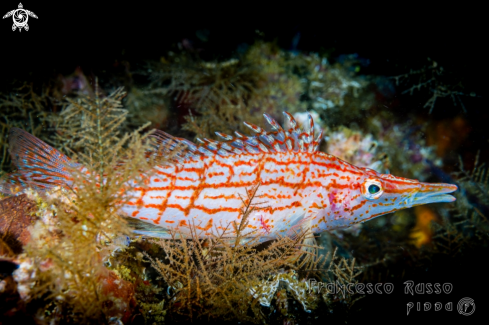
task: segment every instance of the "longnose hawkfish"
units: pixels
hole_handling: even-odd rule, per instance
[[[263,115],[273,131],[266,131],[258,126],[244,122],[256,135],[246,136],[238,132],[233,136],[215,132],[223,140],[198,139],[198,144],[157,131],[154,136],[158,144],[170,151],[182,145],[186,148],[177,155],[173,163],[157,166],[144,187],[132,187],[132,199],[120,208],[120,212],[160,228],[159,237],[169,238],[171,230],[189,234],[191,224],[201,230],[199,237],[216,236],[233,237],[236,233],[236,227],[228,227],[240,223],[244,202],[250,188],[257,188],[255,195],[264,205],[255,209],[248,215],[245,235],[258,236],[266,240],[290,234],[290,230],[307,227],[313,233],[348,227],[398,210],[429,203],[452,202],[456,199],[448,194],[456,190],[457,185],[428,183],[377,172],[365,167],[357,167],[334,156],[317,150],[322,137],[322,132],[315,137],[313,117],[308,117],[308,130],[302,130],[290,113],[284,113],[290,125],[285,131],[271,116]],[[69,186],[69,176],[63,166],[70,163],[69,158],[28,133],[14,127],[10,133],[11,153],[26,184],[48,188],[64,182]]]

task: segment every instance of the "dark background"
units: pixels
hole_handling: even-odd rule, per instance
[[[369,68],[361,72],[385,75],[395,75],[406,71],[406,67],[415,69],[426,63],[427,56],[432,58],[460,77],[466,87],[479,94],[486,91],[487,52],[485,48],[486,38],[483,8],[463,6],[432,6],[420,5],[358,6],[353,3],[338,4],[332,3],[315,4],[303,2],[288,5],[284,3],[268,4],[253,4],[245,2],[231,2],[221,6],[188,2],[133,2],[126,4],[119,2],[97,1],[55,2],[23,1],[24,8],[33,11],[39,18],[29,18],[30,31],[11,32],[12,21],[10,17],[0,21],[0,35],[2,47],[2,82],[14,77],[20,78],[23,73],[42,74],[54,69],[70,74],[77,65],[94,70],[109,66],[116,60],[127,60],[131,62],[147,59],[155,59],[164,54],[173,45],[185,39],[198,42],[194,46],[205,48],[206,56],[217,59],[230,57],[240,44],[253,42],[259,33],[267,41],[276,40],[282,48],[308,52],[326,50],[333,55],[355,53],[370,60]],[[1,2],[1,16],[18,6],[18,0]],[[200,44],[196,36],[198,30],[209,30],[208,42]]]

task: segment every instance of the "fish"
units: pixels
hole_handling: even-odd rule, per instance
[[[172,233],[191,234],[192,228],[197,230],[199,238],[207,238],[212,236],[233,237],[239,232],[243,235],[269,240],[282,236],[293,236],[298,230],[307,229],[311,234],[349,227],[398,210],[431,203],[453,202],[456,198],[449,194],[457,190],[457,185],[441,183],[427,183],[416,180],[380,173],[367,167],[355,166],[334,156],[317,150],[324,135],[322,131],[315,131],[313,118],[309,114],[303,130],[290,113],[284,112],[289,127],[284,128],[269,115],[263,114],[271,130],[267,131],[259,126],[245,122],[245,126],[252,130],[254,135],[248,136],[236,131],[234,135],[215,132],[221,141],[198,137],[195,143],[186,139],[174,137],[162,131],[157,131],[151,136],[158,148],[166,148],[166,154],[175,153],[172,163],[156,165],[142,186],[131,180],[129,194],[132,198],[120,207],[119,212],[127,217],[139,220],[159,231],[141,230],[135,232],[143,235],[172,238]],[[66,166],[77,166],[65,155],[21,129],[12,128],[9,135],[12,160],[19,170],[10,183],[41,190],[47,190],[56,186],[70,187],[70,178]],[[252,206],[247,215],[244,229],[239,229],[246,206]],[[5,192],[10,187],[4,183],[0,190]]]

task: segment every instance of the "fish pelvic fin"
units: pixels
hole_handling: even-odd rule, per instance
[[[54,187],[69,187],[73,181],[70,175],[68,168],[82,166],[72,162],[68,157],[39,139],[25,131],[15,127],[11,127],[9,134],[9,150],[12,162],[18,170],[0,181],[0,192],[8,195],[12,195],[24,188],[31,188],[42,193]]]

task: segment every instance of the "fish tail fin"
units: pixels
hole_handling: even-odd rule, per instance
[[[12,162],[17,169],[17,171],[9,175],[0,182],[0,192],[11,195],[24,188],[31,188],[37,191],[42,192],[58,186],[65,187],[69,187],[73,182],[67,167],[76,167],[80,165],[72,162],[68,157],[39,139],[25,131],[14,127],[10,129],[9,138],[9,150]]]

